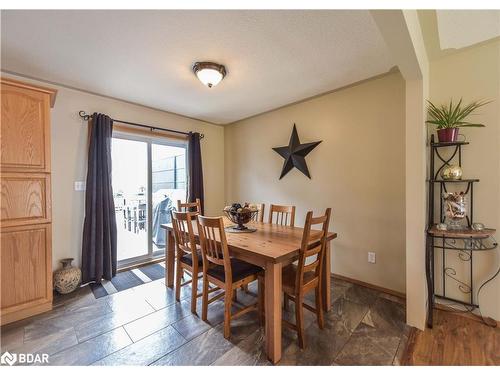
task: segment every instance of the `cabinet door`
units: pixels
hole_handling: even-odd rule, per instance
[[[3,83],[1,93],[1,117],[0,134],[1,152],[0,163],[3,171],[17,170],[32,171],[50,171],[49,128],[49,108],[50,96],[46,93],[30,90],[22,87],[18,87]]]
[[[50,222],[51,218],[50,179],[50,175],[41,173],[2,173],[0,176],[1,183],[0,214],[2,227],[33,224]]]
[[[1,303],[2,315],[11,313],[43,303],[52,301],[51,250],[51,224],[46,224],[2,229],[1,238]]]

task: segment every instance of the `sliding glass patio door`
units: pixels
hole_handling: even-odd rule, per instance
[[[161,224],[170,222],[170,212],[176,205],[178,199],[185,201],[187,180],[186,169],[186,143],[181,141],[172,141],[163,138],[149,137],[117,132],[113,134],[112,147],[112,180],[118,236],[117,241],[118,263],[119,268],[144,262],[162,256],[165,249],[165,231],[161,228]]]

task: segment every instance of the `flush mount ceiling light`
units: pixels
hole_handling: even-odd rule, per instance
[[[210,62],[196,62],[193,67],[193,71],[201,82],[205,85],[211,88],[215,86],[225,77],[227,72],[224,66],[216,63]]]

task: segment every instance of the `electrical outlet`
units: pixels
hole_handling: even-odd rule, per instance
[[[85,191],[85,181],[75,181],[74,184],[74,190],[77,191]]]
[[[375,252],[368,252],[368,262],[371,263],[376,263],[376,256]]]

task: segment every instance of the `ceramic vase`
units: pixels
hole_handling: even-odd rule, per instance
[[[54,272],[54,287],[56,291],[62,294],[67,294],[73,292],[80,285],[81,279],[81,271],[79,268],[72,265],[73,258],[66,258],[61,260],[62,268]]]

